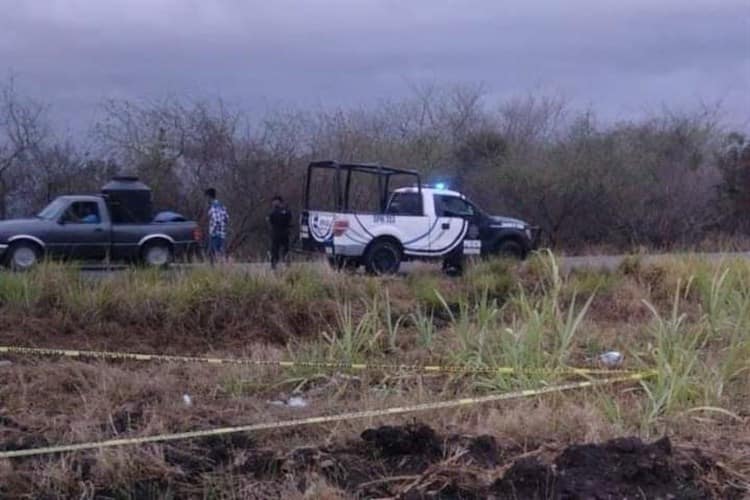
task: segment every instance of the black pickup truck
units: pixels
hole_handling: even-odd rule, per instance
[[[191,252],[199,246],[200,234],[197,224],[173,213],[159,214],[155,217],[151,217],[150,192],[147,187],[133,178],[116,178],[101,195],[89,195],[61,196],[53,201],[33,218],[0,221],[0,262],[13,269],[24,270],[32,268],[43,258],[65,259],[87,261],[117,261],[140,262],[156,267],[168,265],[176,258]]]

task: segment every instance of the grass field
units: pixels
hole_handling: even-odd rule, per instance
[[[80,349],[294,361],[303,365],[290,368],[3,355],[11,364],[0,365],[0,451],[285,420],[547,387],[575,380],[563,371],[570,366],[598,368],[597,355],[613,349],[624,353],[622,368],[654,372],[644,381],[445,410],[244,434],[26,458],[0,459],[0,497],[163,498],[389,498],[552,498],[596,493],[606,497],[744,498],[750,477],[750,261],[707,262],[691,256],[669,257],[654,263],[628,257],[617,270],[561,272],[553,255],[539,254],[520,266],[499,260],[476,264],[461,278],[449,279],[427,268],[396,279],[334,273],[323,266],[299,265],[279,274],[246,272],[231,267],[170,273],[133,270],[92,282],[66,267],[47,265],[27,274],[0,274],[0,345]],[[513,367],[516,373],[428,373],[382,369],[360,371],[303,366],[318,361],[342,363],[448,365],[468,370]],[[292,396],[302,398],[305,406],[285,404]]]

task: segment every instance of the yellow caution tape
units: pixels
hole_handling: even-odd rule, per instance
[[[257,360],[237,358],[224,358],[132,353],[124,352],[57,349],[6,346],[0,346],[0,353],[48,356],[59,356],[77,358],[89,358],[146,361],[245,365],[289,368],[298,367],[320,368],[365,371],[410,371],[431,373],[480,374],[550,373],[564,375],[593,375],[632,374],[633,370],[583,368],[568,367],[557,369],[523,369],[512,367],[499,367],[477,368],[458,366],[449,366],[408,364],[367,364],[363,363],[279,361]]]
[[[576,382],[529,390],[523,390],[486,396],[412,405],[374,410],[370,410],[284,421],[260,423],[241,426],[227,427],[170,434],[118,439],[67,445],[61,445],[0,452],[0,459],[25,457],[130,445],[165,442],[243,432],[252,432],[281,429],[307,425],[321,424],[410,413],[444,409],[536,396],[552,393],[632,381],[638,381],[652,376],[654,372],[650,371],[614,378]]]

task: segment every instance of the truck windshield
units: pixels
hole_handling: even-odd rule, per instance
[[[52,220],[58,217],[67,206],[67,202],[65,200],[58,198],[51,202],[50,204],[37,214],[37,218],[48,220]]]

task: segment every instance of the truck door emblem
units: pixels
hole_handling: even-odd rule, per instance
[[[310,225],[310,231],[313,237],[318,241],[322,242],[327,240],[332,236],[333,217],[332,215],[324,214],[314,214],[312,217],[312,222]]]

